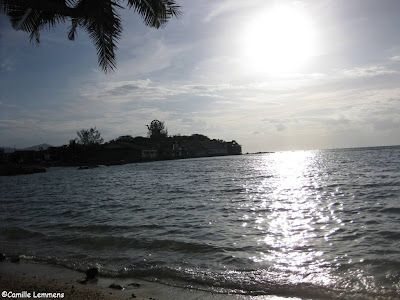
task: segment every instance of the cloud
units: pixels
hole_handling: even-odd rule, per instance
[[[132,41],[132,47],[134,50],[129,51],[130,53],[119,59],[118,68],[118,72],[115,77],[118,78],[145,76],[149,74],[163,70],[171,66],[182,53],[189,50],[191,46],[172,44],[167,43],[162,39],[155,37],[145,37],[141,43],[137,41]]]
[[[269,132],[272,135],[274,131],[290,133],[294,136],[306,133],[310,135],[337,134],[352,130],[368,132],[368,128],[391,131],[397,130],[395,126],[397,121],[389,122],[386,120],[398,120],[398,115],[400,115],[400,108],[398,104],[400,89],[382,89],[380,88],[374,89],[369,90],[371,91],[358,89],[350,90],[338,90],[326,91],[322,93],[314,93],[307,95],[307,91],[285,98],[280,97],[275,100],[280,101],[282,106],[272,107],[267,110],[268,116],[267,118],[260,107],[254,109],[248,117],[258,121],[255,125],[259,131]]]
[[[280,132],[286,130],[287,128],[288,127],[282,124],[277,124],[276,126],[276,130]]]
[[[144,90],[148,88],[151,83],[151,79],[147,79],[145,80],[141,80],[126,82],[120,82],[113,84],[112,83],[110,87],[106,88],[107,90],[101,95],[99,95],[99,97],[116,96],[125,96],[130,94],[139,90]]]
[[[212,56],[197,62],[193,68],[192,74],[195,80],[199,80],[205,82],[221,82],[221,78],[226,82],[236,80],[244,76],[239,72],[240,68],[240,61],[237,57],[220,55],[215,55],[217,56]]]
[[[265,1],[258,0],[254,0],[249,3],[249,1],[235,0],[226,0],[222,1],[214,2],[215,4],[207,15],[203,20],[203,22],[209,22],[218,17],[224,14],[229,13],[231,14],[235,12],[241,12],[258,8],[265,6]]]
[[[372,123],[373,128],[378,131],[398,130],[399,127],[400,129],[400,118],[391,119],[383,118],[376,118],[374,119],[369,119],[368,121],[371,125]]]
[[[2,59],[0,63],[0,73],[1,71],[6,72],[10,72],[15,71],[15,63],[14,59],[10,57],[5,57],[7,58]]]
[[[383,66],[378,65],[376,66],[363,67],[351,69],[337,70],[337,74],[338,73],[346,77],[371,77],[384,75],[389,74],[397,74],[400,72],[396,70],[387,69],[387,68]]]
[[[389,59],[395,61],[400,61],[400,55],[396,56],[394,56]]]
[[[90,84],[83,86],[79,92],[80,96],[90,101],[116,104],[135,102],[150,102],[163,100],[169,96],[179,94],[180,92],[172,88],[166,84],[162,84],[153,82],[149,79],[143,80],[124,81],[106,82],[101,82],[94,84]]]
[[[18,105],[7,103],[9,102],[1,101],[0,102],[0,106],[4,108],[2,109],[11,108],[16,108],[17,106]]]
[[[226,104],[227,102],[224,95],[230,92],[228,91],[238,88],[229,84],[188,84],[184,82],[155,82],[149,79],[144,80],[105,82],[83,86],[80,92],[80,96],[90,101],[117,104],[137,103],[136,104],[152,103],[157,106],[163,101],[176,102],[194,102],[193,97],[197,98],[201,97],[207,99],[217,99]]]
[[[205,121],[195,117],[189,118],[186,116],[185,116],[182,118],[176,120],[180,123],[181,130],[185,133],[188,134],[195,133],[193,132],[199,129],[197,128],[205,128],[207,127],[207,123]]]

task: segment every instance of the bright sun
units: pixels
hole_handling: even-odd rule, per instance
[[[261,73],[273,75],[288,72],[295,72],[308,61],[310,57],[314,55],[316,50],[315,35],[314,27],[311,22],[304,13],[291,7],[275,7],[275,8],[262,12],[255,16],[242,33],[242,59],[246,71],[252,73]]]

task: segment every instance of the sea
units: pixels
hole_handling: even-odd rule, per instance
[[[168,285],[226,294],[259,295],[273,295],[306,299],[400,299],[400,146],[284,152],[150,162],[79,170],[75,167],[52,167],[45,173],[0,178],[0,249],[3,253],[21,255],[24,259],[63,266],[82,271],[95,265],[104,276],[139,278]]]

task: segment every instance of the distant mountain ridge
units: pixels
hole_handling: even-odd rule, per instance
[[[0,147],[0,148],[4,149],[4,152],[7,153],[11,153],[15,151],[16,150],[22,151],[26,151],[30,150],[39,151],[41,147],[43,150],[47,150],[49,147],[53,147],[54,146],[44,143],[42,144],[41,144],[25,148],[19,149],[17,149],[9,147]]]

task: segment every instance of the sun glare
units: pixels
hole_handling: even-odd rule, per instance
[[[242,60],[246,71],[252,73],[279,74],[289,72],[295,72],[304,65],[315,52],[316,48],[315,37],[315,29],[310,19],[300,10],[290,7],[277,7],[257,14],[244,30],[242,34]]]

